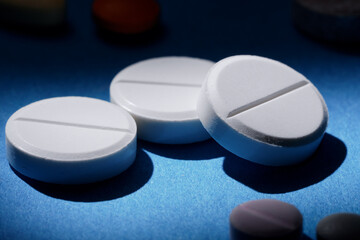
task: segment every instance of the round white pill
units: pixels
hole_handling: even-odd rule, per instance
[[[209,73],[201,91],[198,103],[198,114],[203,125],[212,137],[223,147],[240,157],[260,164],[276,166],[295,164],[309,157],[316,149],[321,141],[327,125],[328,113],[326,105],[322,97],[314,85],[302,75],[291,68],[279,62],[266,58],[254,56],[233,56],[216,63]]]
[[[205,140],[211,138],[201,124],[196,111],[197,100],[202,84],[206,77],[207,73],[214,63],[210,61],[195,58],[183,57],[160,57],[139,62],[128,67],[117,74],[113,80],[110,87],[110,96],[112,102],[123,107],[134,117],[138,127],[138,138],[152,142],[168,144],[180,144],[191,143]]]
[[[15,112],[9,119],[6,125],[7,158],[11,166],[24,175],[34,179],[46,182],[64,184],[77,184],[88,183],[103,180],[115,176],[127,169],[135,161],[136,151],[136,124],[133,118],[124,110],[113,104],[100,100],[82,97],[62,97],[38,101],[22,108]]]

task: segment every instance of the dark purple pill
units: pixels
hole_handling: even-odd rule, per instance
[[[330,215],[322,219],[318,224],[316,228],[317,234],[317,240],[360,240],[360,215],[349,213],[339,213],[337,214]]]
[[[278,200],[268,199],[263,199],[261,200],[255,200],[244,203],[234,208],[230,215],[230,235],[232,240],[253,240],[257,239],[280,240],[290,240],[299,239],[302,235],[302,227],[303,219],[301,214],[295,206]]]

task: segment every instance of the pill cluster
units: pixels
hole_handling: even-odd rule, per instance
[[[68,184],[88,183],[109,178],[124,171],[133,162],[136,151],[136,137],[151,142],[166,144],[182,144],[202,141],[212,137],[225,148],[240,157],[263,165],[280,166],[294,164],[304,160],[316,150],[326,129],[328,114],[326,105],[322,97],[311,82],[302,75],[282,63],[266,58],[254,56],[232,56],[216,63],[206,60],[187,57],[164,57],[142,61],[126,68],[116,75],[110,86],[110,99],[113,104],[99,100],[81,97],[64,97],[38,101],[19,110],[11,116],[6,125],[7,151],[10,164],[20,172],[29,177],[46,182]]]
[[[81,184],[105,180],[123,172],[133,163],[136,156],[136,138],[160,144],[184,144],[197,142],[212,138],[229,151],[242,158],[260,164],[272,166],[281,166],[295,164],[307,159],[316,149],[322,140],[328,121],[328,113],[326,105],[321,95],[314,85],[302,75],[284,64],[264,57],[241,55],[226,58],[216,63],[206,60],[187,57],[162,57],[142,61],[125,68],[116,75],[111,83],[110,94],[111,103],[105,101],[83,97],[62,97],[42,100],[21,108],[10,117],[6,125],[7,158],[11,166],[21,173],[33,179],[56,184]],[[274,200],[265,200],[242,205],[234,209],[230,217],[233,239],[294,239],[302,234],[302,218],[300,213],[294,206]]]

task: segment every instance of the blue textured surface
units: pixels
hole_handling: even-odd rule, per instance
[[[236,205],[252,199],[274,198],[294,204],[303,213],[305,238],[315,239],[315,226],[320,219],[329,214],[339,212],[360,212],[360,51],[349,48],[344,50],[313,41],[300,34],[292,25],[289,1],[235,1],[230,0],[218,1],[203,0],[161,1],[163,30],[152,41],[134,44],[124,42],[116,44],[97,32],[91,17],[91,1],[77,0],[68,2],[69,31],[57,36],[39,36],[0,29],[0,140],[0,239],[229,239],[228,216]],[[238,158],[224,150],[213,141],[189,145],[169,146],[139,142],[138,158],[133,166],[124,174],[105,182],[84,186],[63,187],[33,181],[15,173],[10,167],[6,159],[4,130],[7,119],[19,108],[37,100],[59,96],[85,96],[108,100],[109,85],[114,75],[124,67],[140,60],[158,56],[181,55],[204,58],[216,61],[228,56],[239,54],[253,54],[272,58],[284,62],[307,76],[319,89],[328,104],[330,119],[327,133],[319,150],[313,158],[298,166],[287,168],[276,168],[262,167]]]

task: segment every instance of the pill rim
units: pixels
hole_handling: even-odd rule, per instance
[[[132,79],[122,79],[123,72],[129,68],[138,67],[139,64],[141,69],[141,64],[152,61],[156,60],[187,61],[197,61],[206,62],[213,65],[216,63],[206,59],[192,57],[182,56],[165,56],[163,57],[159,57],[151,58],[134,63],[126,67],[116,74],[112,81],[110,85],[110,101],[115,104],[127,110],[131,115],[152,121],[165,122],[172,122],[195,121],[200,121],[197,112],[196,105],[196,101],[194,104],[195,107],[194,110],[185,111],[168,113],[166,112],[161,112],[137,107],[133,107],[132,108],[133,104],[119,94],[116,94],[116,89],[115,85],[124,80],[127,81],[132,81]],[[200,92],[203,85],[206,79],[206,74],[201,84],[196,84],[198,88]],[[195,86],[195,84],[184,84],[191,87]],[[179,85],[185,85],[180,83]],[[175,83],[170,85],[176,85]],[[208,69],[210,70],[213,66]],[[116,95],[120,95],[116,97]]]
[[[288,228],[288,233],[296,232],[296,230],[301,230],[302,233],[303,225],[303,216],[299,209],[295,206],[293,204],[275,199],[265,199],[267,198],[263,199],[251,200],[238,205],[232,209],[232,210],[229,216],[229,221],[232,227],[238,231],[242,231],[239,229],[239,225],[235,225],[234,222],[234,218],[238,211],[243,211],[243,209],[249,209],[248,205],[251,205],[255,203],[270,202],[276,203],[277,204],[281,204],[288,207],[290,209],[294,210],[299,218],[298,221],[299,219],[298,225],[293,229]],[[256,235],[252,234],[251,235],[251,236],[256,237],[265,237],[261,234],[254,234]],[[275,237],[280,237],[283,235],[278,235],[280,236],[272,236]],[[245,232],[243,233],[247,234],[251,233]],[[268,217],[272,219],[272,216]]]
[[[312,143],[323,137],[328,124],[329,115],[327,106],[322,96],[318,90],[309,80],[304,77],[304,81],[308,81],[307,85],[310,85],[315,92],[319,99],[321,103],[323,112],[323,117],[322,121],[315,131],[307,135],[303,136],[299,138],[287,138],[272,136],[268,136],[257,132],[245,125],[246,124],[240,124],[244,126],[240,130],[236,129],[230,124],[227,121],[227,114],[223,116],[216,110],[216,105],[214,102],[215,97],[213,97],[209,90],[209,84],[213,84],[218,80],[218,75],[221,71],[222,66],[239,60],[243,60],[247,58],[257,59],[262,60],[268,61],[290,69],[296,71],[290,67],[278,61],[271,59],[263,57],[251,55],[234,55],[221,60],[214,65],[209,71],[206,80],[203,85],[200,95],[204,95],[207,102],[211,107],[213,114],[225,125],[233,131],[237,132],[242,135],[249,139],[256,141],[260,143],[271,145],[277,147],[295,147],[304,146]],[[214,137],[212,133],[209,132],[212,137]],[[198,112],[200,106],[198,104]]]
[[[32,145],[23,140],[19,135],[15,126],[14,125],[17,120],[17,116],[31,105],[46,101],[66,98],[71,99],[85,99],[93,101],[100,101],[109,104],[113,104],[103,100],[87,97],[69,96],[67,97],[59,97],[43,99],[29,104],[19,109],[14,113],[11,116],[8,120],[5,127],[6,144],[11,144],[12,147],[18,151],[22,152],[23,154],[32,156],[45,161],[51,161],[64,163],[92,161],[95,161],[99,159],[113,155],[126,148],[135,141],[137,141],[137,127],[135,121],[129,113],[117,106],[116,109],[119,109],[126,117],[132,127],[134,127],[134,132],[129,131],[124,137],[104,150],[99,151],[95,151],[88,153],[77,154],[77,157],[68,158],[68,156],[72,153],[60,154],[65,156],[59,157],[59,153],[56,153],[39,148]],[[111,151],[107,153],[104,152],[111,149]],[[48,157],[44,157],[45,154]]]

